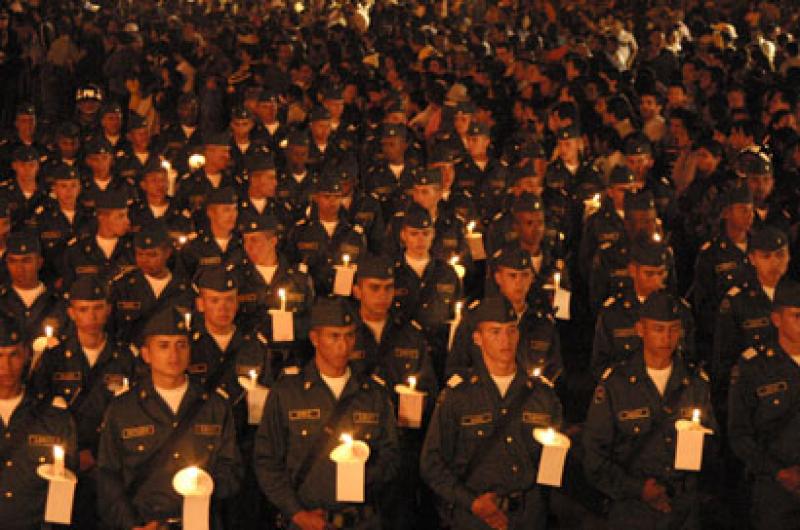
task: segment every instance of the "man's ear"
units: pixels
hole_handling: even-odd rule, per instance
[[[141,346],[140,350],[140,354],[142,358],[143,361],[148,365],[150,365],[150,351],[149,347],[146,343]]]
[[[770,318],[772,323],[774,327],[780,329],[780,325],[782,320],[782,316],[779,309],[778,309],[771,311]]]
[[[309,338],[312,344],[316,349],[317,346],[319,341],[319,337],[318,332],[316,329],[312,329],[309,333]]]
[[[197,307],[198,312],[203,313],[204,313],[205,307],[204,301],[202,297],[203,296],[197,296],[195,299],[196,309]]]
[[[635,329],[637,334],[640,338],[643,338],[644,331],[644,327],[643,323],[641,320],[637,321],[635,325]]]
[[[483,342],[483,338],[481,333],[477,330],[475,330],[472,335],[473,341],[479,348],[482,348]]]
[[[358,281],[353,286],[353,295],[356,299],[360,301],[362,292]]]

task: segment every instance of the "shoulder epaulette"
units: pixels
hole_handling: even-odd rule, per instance
[[[700,248],[700,250],[703,251],[707,250],[711,245],[711,241],[706,241]]]
[[[228,400],[230,396],[229,395],[225,390],[220,387],[217,387],[216,389],[216,393],[222,397],[223,399]]]
[[[267,338],[260,332],[257,332],[256,335],[257,339],[263,344],[267,344],[268,342]]]
[[[299,262],[297,266],[297,270],[302,273],[307,274],[308,272],[308,267],[306,263],[302,262]]]
[[[698,372],[698,375],[702,380],[706,382],[710,382],[710,379],[707,373],[701,368],[699,368],[697,374]]]
[[[62,410],[66,410],[68,407],[68,405],[65,399],[61,396],[55,396],[51,402],[51,406]]]
[[[282,373],[284,375],[299,375],[300,373],[300,368],[297,366],[293,365],[291,366],[287,366],[283,368]]]
[[[741,290],[738,286],[734,286],[730,288],[726,294],[731,297],[735,297],[737,295],[741,292]]]
[[[603,307],[609,307],[614,304],[615,300],[616,300],[614,296],[607,298],[603,303]]]
[[[355,232],[360,235],[363,235],[364,231],[363,227],[359,224],[354,224],[352,228],[354,232]]]
[[[417,321],[412,319],[409,322],[411,326],[420,331],[424,330],[423,329],[422,325],[418,322]]]
[[[604,381],[608,379],[613,372],[613,368],[611,367],[607,367],[601,376],[601,380],[603,380]]]
[[[475,300],[469,304],[467,308],[471,310],[474,309],[480,304],[480,300]]]
[[[453,374],[448,380],[446,384],[447,384],[447,386],[451,388],[455,388],[461,384],[464,380],[459,374]]]
[[[386,386],[386,381],[376,374],[371,374],[371,377],[373,381],[384,387]]]

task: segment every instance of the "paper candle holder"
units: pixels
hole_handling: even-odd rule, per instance
[[[260,424],[263,413],[264,406],[270,390],[268,388],[258,384],[256,378],[250,377],[239,376],[238,381],[239,385],[246,390],[246,395],[248,414],[248,424],[252,425],[256,425]]]
[[[213,478],[205,471],[198,467],[191,466],[180,470],[174,475],[172,483],[174,489],[183,497],[182,516],[182,529],[187,530],[210,530],[210,501],[214,486]]]
[[[677,441],[676,445],[674,466],[676,470],[695,471],[700,471],[702,466],[703,449],[705,436],[713,434],[713,430],[703,426],[699,421],[693,421],[681,419],[676,421],[675,426],[677,434]]]
[[[571,446],[571,440],[565,435],[551,428],[535,428],[533,431],[533,436],[536,441],[542,445],[542,449],[537,476],[537,483],[555,487],[561,487],[565,462],[568,451]]]
[[[48,489],[45,509],[44,520],[49,523],[69,525],[71,520],[75,489],[77,482],[77,478],[75,474],[68,469],[63,469],[63,472],[57,470],[55,464],[43,464],[37,467],[37,475],[48,482]]]
[[[370,454],[370,447],[362,441],[349,439],[343,436],[346,440],[331,451],[330,458],[336,465],[336,502],[342,502],[363,503],[365,499],[365,466]]]
[[[410,385],[399,384],[394,387],[395,391],[398,395],[398,424],[400,427],[413,428],[417,429],[421,427],[425,399],[427,392],[421,391]]]

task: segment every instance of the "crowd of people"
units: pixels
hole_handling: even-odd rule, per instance
[[[70,528],[129,530],[191,529],[172,478],[182,470],[199,468],[214,484],[208,520],[212,529],[677,529],[800,529],[800,92],[800,10],[787,2],[480,0],[330,2],[229,0],[4,1],[0,7],[0,351],[0,527],[16,530],[64,527],[46,516],[48,468],[60,458],[77,480]],[[344,495],[331,450],[354,439],[368,447],[362,501]],[[540,478],[545,432],[571,443],[559,486]],[[697,470],[679,462],[679,428],[687,423],[705,431]]]

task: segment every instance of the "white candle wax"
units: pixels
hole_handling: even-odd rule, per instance
[[[60,445],[55,445],[53,448],[53,474],[58,477],[62,477],[65,476],[65,453],[64,448]]]

